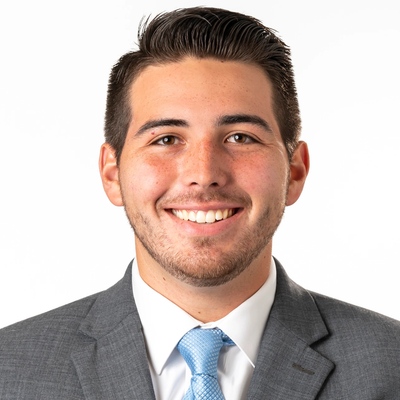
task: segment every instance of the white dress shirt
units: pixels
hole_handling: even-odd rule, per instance
[[[148,286],[142,279],[135,259],[133,263],[133,288],[134,296],[143,327],[149,363],[155,394],[157,400],[173,400],[182,399],[189,386],[191,377],[191,371],[175,346],[184,334],[191,329],[199,326],[208,328],[217,327],[224,331],[234,342],[236,346],[224,346],[221,351],[218,364],[218,379],[225,398],[231,400],[243,400],[247,398],[247,393],[257,357],[260,340],[274,300],[276,287],[276,266],[272,258],[269,277],[261,288],[252,296],[223,318],[212,323],[205,324],[195,319],[169,300]]]

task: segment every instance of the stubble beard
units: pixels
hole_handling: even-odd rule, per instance
[[[167,272],[179,280],[195,287],[213,287],[222,285],[234,279],[250,266],[253,261],[258,257],[264,248],[268,245],[280,223],[284,213],[285,201],[279,201],[272,206],[266,207],[255,226],[245,228],[242,232],[236,246],[229,252],[217,252],[218,244],[218,239],[206,237],[192,239],[190,252],[186,249],[180,250],[170,235],[158,227],[152,226],[150,219],[138,212],[131,210],[125,205],[125,211],[131,226],[137,238],[153,259]]]

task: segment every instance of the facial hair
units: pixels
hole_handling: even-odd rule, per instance
[[[260,254],[263,249],[268,245],[281,221],[285,208],[286,196],[281,196],[280,200],[276,199],[264,208],[256,223],[243,229],[240,234],[236,244],[229,252],[216,252],[218,245],[218,238],[205,237],[201,238],[192,238],[190,250],[177,248],[170,233],[165,231],[159,226],[154,226],[149,218],[137,210],[131,210],[124,200],[125,212],[137,238],[152,258],[167,272],[181,281],[196,287],[213,287],[222,285],[230,281],[242,273]],[[208,200],[225,200],[229,197],[220,194],[214,195],[201,196],[201,201]],[[251,204],[251,200],[247,198],[239,204]],[[187,195],[182,203],[188,200]],[[198,195],[195,200],[200,201]],[[189,196],[192,201],[194,196]]]

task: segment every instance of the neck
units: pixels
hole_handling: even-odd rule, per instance
[[[151,257],[144,248],[137,243],[136,247],[137,261],[140,275],[147,284],[196,319],[204,323],[216,321],[224,317],[254,294],[265,282],[269,275],[271,260],[271,244],[240,274],[233,279],[221,285],[210,287],[200,287],[191,285],[178,279],[170,274]]]

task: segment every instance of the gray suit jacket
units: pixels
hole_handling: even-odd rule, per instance
[[[277,294],[264,333],[256,366],[247,399],[296,400],[363,400],[400,399],[400,323],[383,316],[305,290],[290,280],[277,261]],[[123,279],[108,290],[0,330],[0,400],[102,400],[155,400],[146,355],[146,350],[139,317],[133,298],[131,282],[131,268],[129,267]]]

